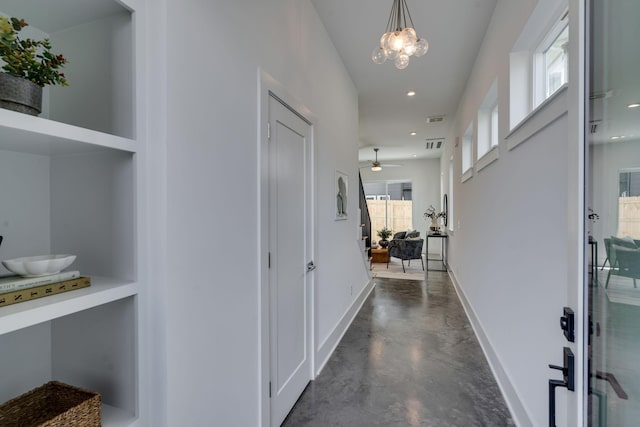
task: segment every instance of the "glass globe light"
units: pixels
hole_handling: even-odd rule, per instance
[[[384,51],[381,47],[377,47],[373,50],[372,55],[372,61],[377,64],[381,64],[385,62],[387,58]]]
[[[388,49],[389,45],[388,47],[389,37],[394,33],[390,32],[386,32],[381,36],[380,41],[380,47],[384,49]]]
[[[394,50],[390,48],[386,48],[388,49],[383,49],[385,54],[386,58],[390,60],[394,60],[397,56],[399,52]]]
[[[414,41],[414,43],[409,43],[404,45],[403,52],[405,53],[409,56],[410,56],[414,55],[417,49],[417,45]]]
[[[392,40],[394,33],[392,32],[386,32],[381,38],[381,47],[386,51],[393,50],[392,45]]]
[[[417,38],[415,34],[415,30],[412,28],[403,28],[403,34],[404,42],[403,49],[406,54],[410,56],[414,54],[417,48],[416,44],[417,42]]]
[[[396,31],[388,38],[389,42],[388,43],[390,48],[395,51],[398,52],[403,48],[404,44],[404,40],[403,33],[400,31]]]
[[[394,63],[397,69],[405,69],[408,65],[410,60],[409,56],[404,53],[401,53],[395,58]]]
[[[403,29],[403,31],[402,31],[405,43],[415,43],[418,39],[416,35],[415,30],[412,28],[408,27]]]
[[[416,51],[416,45],[415,43],[413,44],[405,45],[403,49],[403,52],[410,56],[414,55]]]
[[[419,38],[416,43],[416,49],[415,53],[414,53],[416,57],[420,57],[427,53],[429,45],[428,44],[427,40],[423,38]]]

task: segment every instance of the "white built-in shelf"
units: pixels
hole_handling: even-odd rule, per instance
[[[12,332],[50,320],[132,296],[137,294],[138,290],[137,283],[108,278],[96,277],[91,277],[91,287],[84,288],[7,306],[0,308],[0,335]]]
[[[0,13],[26,19],[33,37],[51,39],[54,53],[62,53],[70,60],[64,69],[70,87],[46,87],[43,96],[43,111],[40,117],[0,109],[0,160],[2,172],[13,181],[0,187],[0,199],[5,200],[0,219],[0,234],[6,236],[1,249],[2,259],[44,253],[73,253],[78,255],[77,269],[90,277],[92,286],[0,308],[0,360],[5,361],[0,371],[4,386],[0,388],[0,403],[36,385],[55,379],[102,393],[102,425],[106,427],[131,427],[144,424],[144,416],[138,412],[144,369],[139,360],[140,348],[139,336],[145,333],[139,322],[138,299],[146,286],[133,280],[140,268],[139,240],[143,231],[136,192],[143,187],[144,175],[140,166],[144,145],[136,133],[146,121],[138,100],[143,98],[144,81],[138,66],[144,56],[143,36],[146,32],[143,11],[148,1],[142,0],[0,0]]]
[[[103,427],[129,427],[135,422],[136,418],[131,416],[128,412],[122,410],[109,405],[103,403],[102,406],[101,419]]]
[[[107,148],[136,153],[136,144],[134,140],[42,118],[28,115],[0,108],[0,149],[42,155],[53,155],[90,152]]]

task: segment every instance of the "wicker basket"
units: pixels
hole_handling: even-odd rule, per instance
[[[54,381],[51,381],[22,395],[8,401],[0,406],[0,426],[6,427],[101,427],[101,399],[100,394]]]

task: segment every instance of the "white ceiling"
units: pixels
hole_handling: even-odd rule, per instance
[[[595,14],[601,18],[591,20],[593,39],[591,52],[592,66],[590,70],[591,84],[590,96],[596,98],[590,103],[589,120],[598,127],[596,133],[590,135],[591,144],[606,144],[640,139],[640,108],[629,109],[627,105],[640,102],[640,79],[637,74],[640,67],[640,57],[637,53],[636,43],[640,35],[640,27],[637,23],[640,7],[638,2],[608,4],[604,2],[597,2],[593,4]],[[623,137],[614,141],[614,137]]]
[[[393,0],[311,0],[333,41],[358,91],[359,97],[360,160],[374,160],[373,147],[379,147],[378,159],[382,161],[440,157],[442,150],[425,150],[426,139],[445,138],[463,92],[495,6],[497,0],[406,0],[418,35],[428,40],[429,50],[422,58],[413,58],[406,69],[398,71],[390,61],[380,65],[372,63],[371,54],[385,30]],[[426,124],[426,118],[430,116],[446,116],[442,124]],[[416,96],[410,98],[405,95],[410,90],[417,91]],[[413,131],[417,132],[416,137],[409,134]]]

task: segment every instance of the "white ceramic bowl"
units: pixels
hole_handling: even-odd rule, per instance
[[[66,255],[49,255],[28,257],[24,257],[7,260],[1,262],[10,271],[21,276],[28,277],[35,277],[55,274],[72,264],[75,260],[77,256],[65,254]]]

